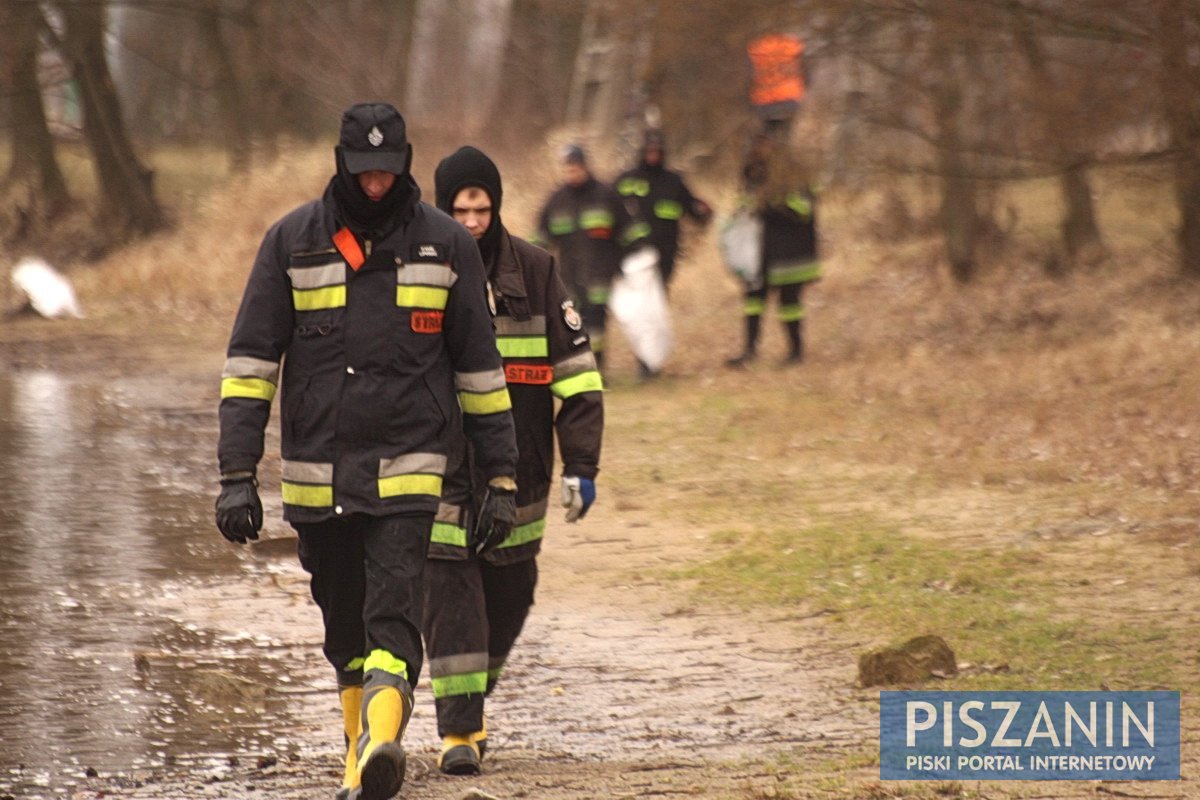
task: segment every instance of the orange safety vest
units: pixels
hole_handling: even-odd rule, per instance
[[[767,34],[752,41],[747,48],[753,71],[753,85],[751,91],[751,102],[757,106],[790,101],[798,102],[806,95],[800,61],[805,48],[803,41],[795,36],[787,34]]]

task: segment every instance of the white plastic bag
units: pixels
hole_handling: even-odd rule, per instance
[[[66,277],[43,260],[35,257],[28,257],[21,260],[11,274],[12,283],[27,297],[32,308],[41,316],[52,319],[69,317],[82,318],[83,314],[71,283]]]
[[[762,280],[762,248],[763,226],[760,217],[747,208],[739,208],[724,223],[721,227],[719,238],[720,249],[724,260],[730,271],[750,288],[759,288]]]
[[[633,252],[624,259],[621,272],[614,281],[610,293],[608,307],[627,338],[635,356],[652,371],[660,370],[670,354],[673,341],[668,302],[658,268],[658,253],[653,247],[646,247]]]

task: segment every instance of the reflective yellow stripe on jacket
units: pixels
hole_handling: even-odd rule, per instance
[[[281,486],[283,502],[290,505],[318,508],[325,508],[333,506],[333,463],[304,462],[284,460],[282,466],[282,481]]]
[[[684,209],[682,204],[677,201],[671,200],[657,200],[654,205],[654,214],[657,218],[665,220],[679,220],[683,215]]]
[[[543,538],[545,527],[545,519],[548,508],[548,498],[543,498],[537,502],[517,508],[514,527],[504,542],[499,545],[498,550],[509,549],[534,542]]]
[[[498,413],[508,410],[512,407],[503,369],[467,373],[455,372],[455,385],[461,407],[464,413],[477,415]]]
[[[398,457],[380,460],[378,479],[378,490],[380,498],[386,498],[407,495],[425,495],[440,496],[447,460],[445,456],[434,453],[410,453]]]
[[[345,262],[339,261],[303,267],[291,267],[287,271],[292,287],[293,304],[297,311],[308,311],[342,307],[346,306]]]
[[[580,393],[590,391],[603,391],[603,382],[597,367],[594,355],[591,351],[584,351],[561,360],[554,365],[555,379],[550,387],[552,393],[561,399],[565,399]]]
[[[244,356],[234,356],[227,359],[223,369],[220,395],[222,399],[236,397],[261,400],[271,402],[276,394],[280,362]]]
[[[497,348],[503,358],[546,358],[549,354],[549,347],[546,335],[546,318],[541,315],[536,315],[527,320],[520,321],[504,316],[497,317],[495,321],[497,338]]]
[[[457,276],[448,264],[428,263],[413,263],[400,266],[397,270],[397,284],[396,306],[439,310],[444,310],[448,300],[449,290],[457,280]]]
[[[618,193],[624,196],[634,196],[645,197],[649,195],[650,189],[650,185],[648,180],[636,178],[628,177],[620,180],[616,186]]]

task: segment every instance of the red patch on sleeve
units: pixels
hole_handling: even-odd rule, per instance
[[[516,364],[511,363],[504,366],[506,382],[515,384],[548,385],[553,381],[554,374],[553,367],[546,365]]]

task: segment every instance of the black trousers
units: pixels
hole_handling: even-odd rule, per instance
[[[503,666],[524,624],[533,603],[538,572],[535,558],[504,565],[496,565],[472,555],[466,560],[431,559],[426,567],[424,627],[440,737],[473,733],[483,728],[484,697],[494,689]]]
[[[294,525],[299,535],[299,556],[302,567],[311,575],[311,593],[322,614],[324,625],[324,654],[336,672],[339,687],[363,684],[363,662],[371,653],[382,650],[404,663],[402,676],[410,687],[417,684],[423,659],[420,625],[423,599],[422,583],[433,517],[431,512],[374,517],[360,514],[320,523]]]

